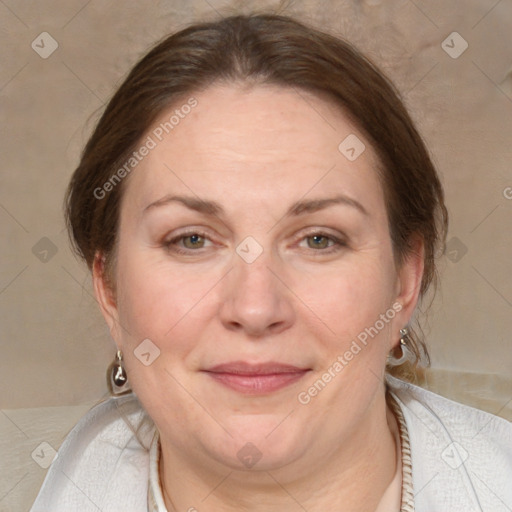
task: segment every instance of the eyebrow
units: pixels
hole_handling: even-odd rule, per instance
[[[312,213],[326,208],[330,206],[340,204],[353,207],[366,216],[370,216],[368,212],[360,202],[346,195],[338,195],[334,197],[308,200],[300,200],[293,204],[284,215],[289,216],[298,216],[305,213]],[[215,201],[207,200],[189,196],[167,195],[145,207],[143,213],[155,208],[165,206],[175,202],[180,203],[192,210],[211,216],[222,216],[225,212],[222,206]]]

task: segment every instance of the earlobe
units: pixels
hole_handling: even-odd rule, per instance
[[[94,259],[92,270],[93,283],[95,295],[100,307],[100,309],[114,339],[117,343],[117,337],[118,331],[117,326],[119,326],[117,305],[114,293],[105,272],[105,256],[99,252],[97,252]]]
[[[405,319],[404,325],[408,322],[413,313],[419,299],[424,269],[424,242],[422,238],[416,237],[413,247],[405,258],[398,272],[398,293],[396,300],[402,304],[402,313]]]

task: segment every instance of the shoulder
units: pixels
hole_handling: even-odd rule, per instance
[[[409,383],[388,376],[389,387],[401,407],[409,432],[416,505],[417,512],[442,508],[450,511],[509,510],[512,505],[512,424],[503,418],[453,401]]]
[[[79,422],[67,436],[50,468],[31,512],[52,510],[54,512],[74,510],[147,510],[147,486],[149,470],[149,447],[155,428],[133,394],[122,398],[111,398],[92,408]]]
[[[407,409],[420,415],[417,419],[425,418],[428,422],[441,419],[445,427],[454,429],[460,435],[475,435],[475,429],[482,433],[482,441],[504,444],[503,448],[512,452],[512,423],[502,418],[489,413],[454,401],[415,385],[392,377],[386,377],[391,390],[400,400]]]

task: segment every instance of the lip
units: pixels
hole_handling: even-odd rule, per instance
[[[216,365],[205,370],[206,371],[216,373],[226,373],[242,375],[249,375],[253,376],[258,375],[263,375],[289,373],[294,373],[309,370],[309,368],[303,368],[292,365],[272,361],[261,363],[251,363],[243,361],[235,361]]]
[[[217,382],[233,390],[246,394],[265,394],[276,391],[294,383],[301,379],[311,369],[275,362],[259,363],[255,364],[242,361],[235,361],[214,366],[204,371],[206,373]]]

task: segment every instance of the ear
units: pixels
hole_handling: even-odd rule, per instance
[[[404,327],[409,323],[418,302],[419,298],[424,268],[424,240],[420,237],[416,237],[411,250],[402,263],[401,267],[398,269],[396,285],[396,296],[395,301],[401,304],[402,308],[395,318],[399,329]]]
[[[105,271],[105,258],[102,253],[96,252],[92,268],[92,272],[94,292],[104,318],[108,326],[112,337],[118,346],[120,341],[119,318],[115,294],[112,288],[112,285],[107,278]]]

